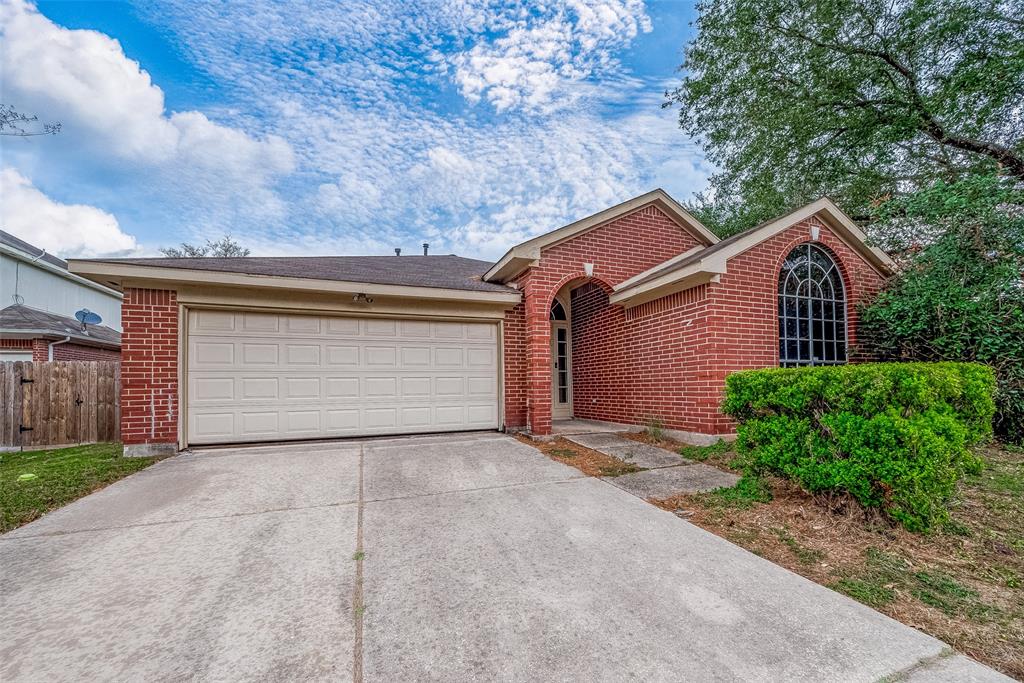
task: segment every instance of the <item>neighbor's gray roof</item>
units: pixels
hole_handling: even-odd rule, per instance
[[[44,261],[60,268],[67,270],[68,266],[67,262],[45,252],[45,250],[36,247],[25,241],[20,239],[9,233],[0,230],[0,243],[23,252],[33,257],[42,257],[38,260]]]
[[[353,256],[186,258],[140,258],[98,259],[104,262],[257,275],[301,278],[452,289],[487,292],[491,291],[510,292],[511,288],[500,284],[485,282],[481,279],[493,263],[451,255]]]
[[[9,333],[35,333],[39,336],[58,337],[72,336],[77,342],[121,346],[121,334],[112,328],[101,325],[90,325],[83,331],[81,324],[74,318],[43,311],[23,305],[12,305],[0,310],[0,332]]]

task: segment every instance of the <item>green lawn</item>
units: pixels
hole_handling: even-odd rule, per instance
[[[0,452],[0,532],[5,532],[36,519],[48,511],[59,507],[152,464],[158,458],[126,458],[122,456],[122,445],[118,443],[103,443],[61,449],[19,452]]]

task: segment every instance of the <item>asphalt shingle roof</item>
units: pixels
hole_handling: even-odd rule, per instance
[[[7,332],[39,332],[44,335],[62,337],[69,335],[82,342],[92,341],[103,344],[121,346],[121,334],[112,328],[101,325],[90,325],[83,331],[81,324],[74,318],[43,311],[23,305],[12,305],[0,310],[0,330]]]
[[[67,262],[57,257],[47,253],[43,250],[30,244],[20,239],[9,233],[0,230],[0,243],[18,250],[34,257],[39,257],[41,260],[66,270],[68,266]]]
[[[151,258],[100,259],[104,262],[170,268],[225,272],[254,275],[286,277],[453,289],[469,291],[494,292],[514,291],[506,285],[482,281],[482,277],[493,264],[489,262],[451,255],[407,256],[313,256],[307,257]]]

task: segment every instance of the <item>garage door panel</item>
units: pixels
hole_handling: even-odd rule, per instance
[[[326,350],[327,367],[332,367],[345,366],[358,367],[360,355],[358,346],[349,346],[327,345]]]
[[[194,313],[192,322],[190,325],[191,329],[197,332],[212,332],[221,333],[234,331],[237,314],[229,312],[217,311],[198,311]]]
[[[290,377],[285,379],[285,393],[284,398],[287,400],[304,400],[315,399],[319,401],[321,397],[320,388],[320,377]]]
[[[465,407],[460,405],[449,405],[445,406],[439,405],[435,407],[435,420],[437,424],[444,426],[451,426],[464,424],[466,421],[465,413],[466,413]]]
[[[362,323],[365,328],[365,333],[367,337],[381,336],[382,337],[395,337],[397,334],[397,321],[385,319],[367,319]]]
[[[497,418],[496,409],[493,404],[481,404],[479,405],[471,405],[467,407],[467,423],[475,425],[492,424]]]
[[[496,382],[494,376],[476,376],[467,378],[467,395],[478,397],[483,397],[495,395],[497,391]]]
[[[272,411],[244,411],[240,413],[241,435],[246,437],[250,437],[262,435],[272,435],[279,432],[279,412],[276,410]]]
[[[366,346],[364,349],[365,365],[369,367],[397,367],[397,362],[398,353],[395,346]]]
[[[191,443],[206,443],[382,434],[498,427],[497,324],[442,321],[320,317],[262,313],[193,311],[189,317],[188,370],[188,438]]]
[[[401,378],[401,395],[404,397],[430,397],[432,389],[432,378],[428,376],[405,376]]]
[[[277,377],[241,377],[237,381],[240,386],[239,398],[244,401],[276,400],[280,397],[279,380]]]
[[[360,394],[360,382],[358,377],[327,377],[325,380],[326,389],[325,394],[325,398],[330,399],[359,398]]]
[[[326,320],[325,331],[326,335],[357,336],[360,332],[360,320],[353,318],[330,318]]]
[[[279,353],[279,348],[277,344],[273,343],[241,343],[241,351],[242,367],[264,366],[275,367],[278,365]],[[226,363],[230,366],[234,363]]]

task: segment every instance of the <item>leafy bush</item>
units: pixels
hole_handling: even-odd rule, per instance
[[[990,436],[995,382],[991,368],[974,363],[878,363],[846,366],[759,370],[736,373],[728,377],[723,410],[739,422],[737,444],[740,466],[751,476],[770,473],[793,479],[810,492],[847,493],[867,508],[876,508],[911,530],[922,530],[948,519],[947,503],[961,474],[978,471],[980,463],[966,447]]]

